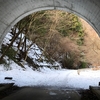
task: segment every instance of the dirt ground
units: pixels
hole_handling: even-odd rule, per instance
[[[92,66],[97,67],[99,67],[100,65],[100,39],[98,35],[94,29],[85,21],[82,19],[80,19],[83,25],[83,27],[85,31],[84,45],[79,48],[81,49],[83,56],[84,54],[84,59],[88,62],[92,64]]]

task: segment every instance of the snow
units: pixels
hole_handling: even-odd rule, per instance
[[[22,86],[51,86],[62,87],[77,88],[88,89],[90,85],[95,86],[97,86],[99,81],[100,81],[100,70],[94,71],[90,69],[90,70],[81,71],[79,75],[76,70],[61,69],[57,70],[52,68],[52,69],[44,67],[39,69],[38,71],[36,70],[34,71],[26,65],[26,69],[24,69],[20,67],[16,64],[13,62],[10,67],[10,70],[5,70],[4,65],[0,66],[0,83],[16,83],[14,84],[21,87]],[[12,77],[13,79],[11,80],[3,79],[6,77]]]
[[[28,52],[28,56],[33,59],[33,60],[35,63],[40,65],[41,66],[50,66],[50,67],[54,66],[58,66],[60,69],[61,67],[59,63],[55,61],[55,62],[52,63],[54,64],[48,63],[47,62],[45,58],[42,54],[42,52],[36,44],[34,43],[31,47],[29,51]],[[11,41],[9,41],[13,38],[12,37],[11,33],[7,33],[7,34],[4,39],[3,42],[4,45],[9,44],[10,44]],[[13,49],[17,51],[17,48],[16,48],[18,44],[16,42],[20,41],[18,40],[16,40],[13,44]],[[27,41],[27,45],[29,45],[33,42],[31,40],[30,42],[27,38],[26,43]],[[24,34],[22,34],[20,35],[18,36],[20,37],[22,35],[22,39],[24,36]],[[41,59],[42,57],[43,61],[38,61],[40,57]],[[17,32],[19,31],[17,30],[16,30]],[[23,40],[23,41],[24,41],[25,40]],[[21,50],[21,47],[20,48]]]
[[[16,83],[14,84],[21,87],[24,86],[49,86],[62,87],[77,88],[88,89],[90,85],[93,86],[98,86],[98,82],[100,81],[100,70],[97,70],[95,71],[91,69],[80,70],[80,72],[79,74],[79,70],[75,70],[61,69],[61,67],[59,67],[58,71],[57,69],[44,67],[37,69],[39,70],[34,70],[30,67],[28,66],[26,62],[23,62],[25,67],[26,68],[22,68],[12,61],[10,61],[10,66],[0,64],[0,83]],[[29,56],[34,58],[34,62],[38,57],[34,54],[34,52],[40,54],[42,53],[36,45],[33,45],[28,54]],[[4,44],[8,43],[10,42],[6,39],[11,39],[10,33],[9,32],[4,40]],[[6,77],[11,77],[14,79],[10,80],[5,79],[5,77]],[[40,64],[47,65],[47,63],[45,61]],[[55,66],[56,65],[59,63],[55,62]],[[13,44],[16,45],[16,43]],[[33,51],[36,50],[38,51]],[[6,60],[6,57],[5,58]]]

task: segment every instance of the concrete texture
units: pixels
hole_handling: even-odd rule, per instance
[[[100,0],[0,0],[0,46],[1,44],[3,39],[7,33],[11,28],[14,25],[23,18],[28,15],[37,11],[44,10],[48,10],[52,9],[63,10],[65,11],[74,13],[86,20],[97,32],[100,36]]]

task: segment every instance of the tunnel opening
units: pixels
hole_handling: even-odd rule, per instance
[[[11,28],[10,32],[8,33],[8,37],[7,38],[10,37],[10,40],[7,41],[7,39],[6,38],[4,39],[4,43],[6,41],[6,45],[8,45],[8,49],[5,47],[5,43],[3,44],[3,49],[1,50],[3,54],[3,55],[1,56],[1,61],[3,56],[4,56],[4,54],[6,54],[6,52],[8,52],[8,54],[7,55],[16,62],[18,61],[21,62],[22,60],[26,60],[29,63],[29,66],[33,66],[33,68],[38,68],[39,66],[42,67],[42,66],[47,66],[48,67],[54,66],[54,68],[57,68],[58,67],[59,68],[59,66],[62,66],[62,68],[68,68],[68,69],[78,69],[78,68],[82,68],[82,67],[84,68],[90,66],[90,65],[88,65],[90,63],[86,62],[86,60],[84,59],[83,55],[81,55],[82,51],[79,50],[80,49],[80,46],[84,45],[84,37],[85,37],[85,33],[81,22],[81,19],[79,17],[71,13],[68,13],[60,10],[44,10],[44,11],[39,11],[39,12],[34,13],[26,17],[20,21]],[[33,56],[35,56],[35,58],[30,57],[27,55],[28,54],[28,52],[31,52],[29,50],[35,49],[33,50]],[[14,46],[14,48],[16,47],[17,48],[17,51],[14,51],[12,48],[14,43],[15,46]],[[47,65],[44,64],[44,65],[42,65],[43,63],[48,63]],[[58,65],[55,64],[55,65],[52,64],[56,63],[57,61]],[[39,65],[37,63],[42,63],[41,65]],[[6,48],[8,51],[5,52]],[[38,55],[37,51],[40,52]],[[11,49],[11,52],[8,49]],[[37,63],[33,63],[37,61]],[[51,65],[49,65],[49,62]],[[9,56],[11,55],[12,57]],[[10,52],[11,54],[9,54]],[[33,59],[34,61],[32,61]],[[22,66],[23,68],[24,66]],[[36,50],[37,49],[37,51]]]
[[[84,46],[84,39],[83,39],[85,35],[84,34],[83,26],[81,26],[81,21],[83,21],[82,19],[77,17],[77,16],[70,13],[65,12],[57,10],[44,10],[35,13],[26,17],[11,28],[11,30],[8,34],[7,36],[4,40],[5,44],[9,46],[9,41],[6,38],[11,38],[10,39],[10,43],[12,41],[12,37],[17,39],[12,42],[13,47],[10,47],[8,52],[7,50],[7,52],[8,54],[5,53],[8,57],[3,58],[6,60],[10,57],[10,58],[15,62],[10,61],[6,67],[6,71],[7,69],[8,71],[13,69],[13,67],[8,67],[8,66],[11,62],[12,66],[14,62],[18,64],[20,67],[21,65],[22,70],[27,70],[26,64],[31,67],[34,71],[36,69],[40,72],[48,72],[53,69],[52,75],[51,76],[49,81],[48,78],[47,79],[47,83],[41,79],[39,79],[40,83],[34,83],[34,85],[43,85],[47,84],[47,86],[51,85],[51,86],[55,85],[54,86],[58,84],[59,88],[62,85],[66,87],[67,85],[71,87],[88,88],[92,81],[92,83],[93,83],[95,73],[97,74],[96,77],[98,76],[98,72],[91,72],[91,71],[96,70],[98,70],[98,67],[97,69],[93,69],[90,65],[92,64],[87,62],[86,60],[77,58],[79,55],[80,54],[82,53],[81,57],[84,58],[83,51],[79,52],[79,47],[83,46],[83,49],[86,44]],[[73,78],[71,79],[70,80],[69,84],[65,83],[65,84],[61,81],[59,84],[59,77],[58,79],[58,80],[54,82],[50,82],[50,80],[52,80],[54,73],[55,72],[57,71],[57,73],[55,77],[57,76],[60,70],[63,71],[64,74],[61,75],[60,78],[63,80],[62,76],[65,75],[70,76],[70,78],[72,74]],[[88,84],[87,80],[86,82],[82,87],[81,85],[83,84],[82,81],[80,81],[80,86],[75,86],[74,83],[75,81],[72,80],[76,77],[82,78],[78,76],[80,76],[85,74],[86,76],[83,76],[84,77],[83,82],[87,79],[86,77],[88,74],[88,72],[93,73],[93,74],[89,76],[93,77],[93,79],[89,80],[90,81]],[[27,79],[21,78],[22,83],[24,82],[27,84],[30,82],[25,80]],[[78,59],[78,63],[76,63],[75,67],[74,65],[74,59],[76,62],[76,59]],[[97,80],[94,84],[96,85],[98,84],[99,76]],[[57,52],[53,59],[51,55],[55,53],[56,52]],[[68,72],[64,71],[65,69],[73,69],[67,71]],[[41,60],[37,63],[36,61],[38,55],[38,60]],[[33,54],[36,57],[28,56]],[[46,62],[43,62],[43,61],[46,56]],[[49,77],[49,74],[44,73],[46,74],[44,75]],[[62,58],[64,60],[63,64],[61,61]],[[77,64],[80,63],[81,61],[81,65],[80,66]],[[67,26],[66,24],[66,20],[68,21]],[[7,46],[3,45],[4,49]],[[37,50],[40,53],[38,54],[37,55]],[[59,61],[59,54],[61,55]],[[79,85],[78,81],[75,83]],[[18,52],[17,56],[14,55]],[[48,60],[48,56],[52,58],[50,58]],[[81,68],[87,68],[85,69],[79,69]],[[32,24],[36,26],[31,26]],[[53,49],[55,51],[50,51]],[[73,54],[75,53],[78,54],[78,55]],[[29,55],[25,55],[28,54],[28,51],[29,53]],[[48,63],[49,64],[44,64],[44,63]],[[48,81],[49,82],[51,83],[49,85]],[[34,50],[32,53],[32,49]],[[46,52],[43,51],[45,49]],[[45,56],[43,55],[45,52]],[[22,26],[27,25],[24,27]],[[61,51],[58,50],[59,48]],[[41,50],[43,53],[42,55]],[[68,80],[67,76],[66,79]],[[36,23],[33,22],[37,21],[36,22]],[[49,24],[49,25],[46,24],[50,23]],[[32,31],[33,33],[33,34],[31,33]],[[78,46],[78,47],[76,46],[77,44]],[[20,51],[21,53],[21,54],[19,53]],[[35,60],[32,59],[36,58],[35,59]],[[26,63],[29,62],[29,64]],[[74,69],[76,69],[77,70],[73,70]],[[30,83],[31,85],[33,84],[31,83]],[[26,22],[28,21],[29,23]],[[64,24],[61,23],[63,23],[64,21]],[[17,49],[15,48],[18,47]],[[6,50],[1,50],[4,51]],[[29,51],[26,50],[31,50]],[[50,52],[49,54],[47,53]],[[48,67],[50,68],[45,68]],[[20,69],[19,67],[18,70]],[[38,18],[37,16],[38,14]],[[63,22],[62,21],[63,18]],[[70,31],[70,35],[69,33]],[[29,34],[30,32],[30,36]],[[38,36],[37,34],[38,32]],[[72,49],[72,53],[71,51]],[[20,57],[21,55],[21,59]],[[42,61],[42,65],[41,63]]]

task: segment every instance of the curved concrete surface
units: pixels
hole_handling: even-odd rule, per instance
[[[15,24],[20,20],[26,16],[34,12],[42,10],[47,10],[54,9],[67,11],[72,12],[83,18],[89,23],[90,23],[97,32],[99,35],[100,33],[100,0],[0,0],[0,44],[1,44],[3,39],[8,31],[12,28],[11,27]]]

